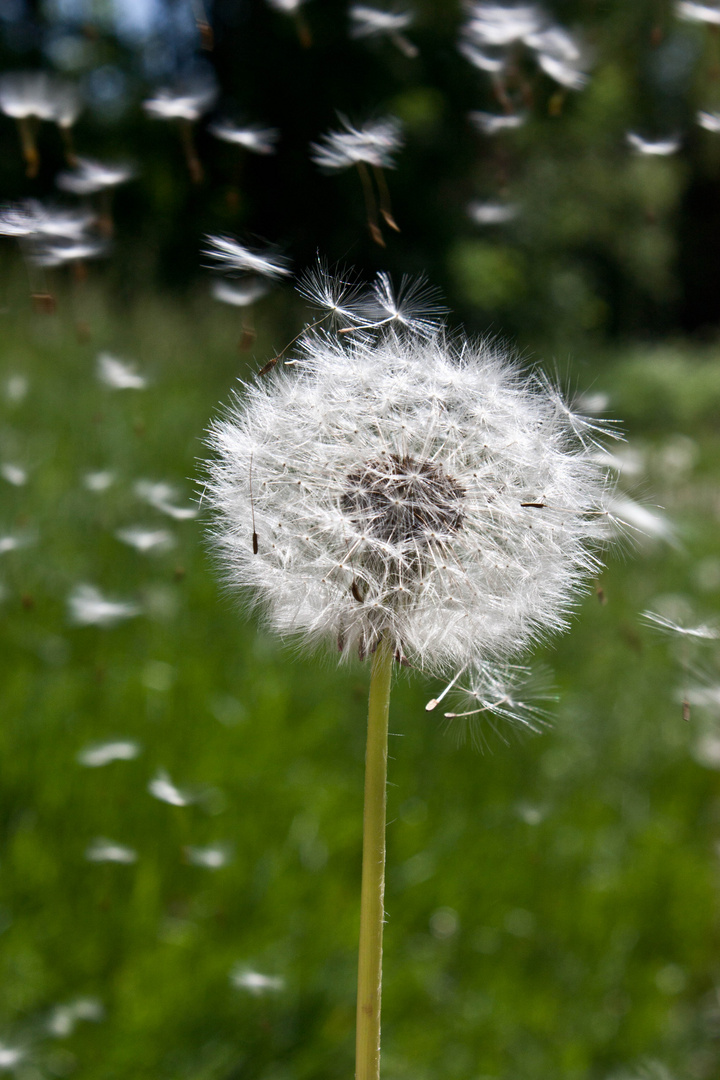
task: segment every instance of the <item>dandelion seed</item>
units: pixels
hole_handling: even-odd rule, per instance
[[[259,124],[248,124],[244,125],[236,124],[229,120],[221,120],[208,126],[210,133],[220,140],[238,145],[254,153],[265,155],[275,154],[277,147],[277,143],[280,137],[279,129]]]
[[[0,1071],[11,1070],[22,1063],[26,1055],[25,1050],[19,1047],[12,1047],[0,1042]]]
[[[717,640],[720,636],[720,628],[707,624],[690,627],[685,626],[661,615],[650,611],[644,611],[641,617],[652,626],[669,633],[676,635],[708,640]]]
[[[106,241],[98,238],[84,238],[72,241],[52,242],[38,238],[34,242],[30,252],[31,261],[38,266],[46,268],[57,267],[74,262],[78,263],[105,256],[108,252],[108,245]]]
[[[214,870],[219,869],[227,865],[231,859],[227,848],[223,847],[189,847],[184,850],[188,860],[193,865],[207,869]]]
[[[87,490],[96,493],[101,493],[109,489],[115,481],[115,474],[108,470],[105,470],[88,473],[84,476],[83,481]]]
[[[10,72],[0,77],[0,111],[16,121],[20,137],[22,152],[26,165],[26,174],[30,179],[38,175],[40,160],[37,146],[35,125],[42,121],[54,121],[61,129],[65,143],[68,162],[74,162],[69,131],[82,110],[82,102],[78,88],[74,85],[44,72]]]
[[[27,543],[25,539],[15,536],[8,535],[4,536],[0,535],[0,555],[19,549]]]
[[[352,125],[345,116],[339,116],[343,128],[325,133],[318,142],[311,144],[311,158],[321,169],[329,171],[341,170],[362,163],[383,168],[395,168],[394,156],[402,146],[402,130],[400,122],[394,117],[388,117],[359,126]]]
[[[467,210],[468,215],[477,225],[498,225],[505,224],[515,219],[519,213],[518,205],[505,203],[474,201],[468,205]]]
[[[163,529],[148,529],[140,527],[134,527],[119,530],[115,533],[116,537],[124,543],[141,553],[162,552],[170,550],[175,544],[175,539],[170,531]]]
[[[611,519],[615,521],[620,527],[627,526],[637,535],[665,541],[674,545],[677,541],[675,530],[670,522],[665,516],[658,512],[641,505],[628,497],[615,496],[607,501],[607,510]]]
[[[285,981],[282,977],[263,974],[246,968],[237,967],[231,974],[230,978],[231,982],[236,988],[246,990],[255,996],[260,996],[269,992],[277,992],[283,990],[285,986]]]
[[[79,1020],[98,1022],[104,1018],[104,1008],[98,998],[80,998],[67,1004],[58,1006],[52,1011],[48,1024],[48,1031],[50,1035],[59,1038],[65,1038],[71,1036]]]
[[[267,295],[270,287],[268,283],[258,278],[250,278],[236,283],[218,279],[212,282],[212,295],[214,299],[232,306],[245,307],[250,306]]]
[[[564,88],[574,90],[581,90],[587,85],[588,76],[574,65],[562,58],[542,52],[537,55],[538,65],[548,76]]]
[[[26,200],[20,203],[7,206],[0,211],[0,234],[22,238],[60,238],[70,240],[80,240],[97,219],[95,214],[87,208],[68,209],[48,206],[36,200]]]
[[[712,734],[706,734],[697,741],[693,748],[693,756],[698,763],[704,767],[716,770],[720,769],[720,737]]]
[[[29,381],[26,376],[19,374],[9,375],[4,385],[4,395],[7,402],[14,406],[20,405],[24,400],[27,395],[29,388]]]
[[[418,48],[402,33],[414,22],[414,13],[408,10],[398,11],[385,11],[365,4],[357,3],[351,5],[349,12],[351,27],[350,33],[352,38],[387,37],[407,58],[415,58],[418,54]]]
[[[127,164],[106,164],[88,158],[78,157],[75,170],[62,172],[56,177],[56,184],[62,190],[81,196],[88,195],[124,184],[134,177],[135,169]]]
[[[488,54],[487,52],[478,48],[469,42],[465,41],[461,41],[458,45],[458,50],[464,58],[470,62],[476,68],[487,73],[494,74],[500,74],[504,69],[508,60],[504,53],[497,55]]]
[[[101,382],[113,389],[144,389],[147,385],[147,379],[138,373],[135,366],[117,358],[108,353],[103,352],[97,355],[97,375]]]
[[[515,130],[523,125],[526,121],[526,116],[517,113],[509,114],[496,114],[480,111],[474,111],[467,114],[471,122],[482,134],[493,135],[504,131]]]
[[[137,604],[106,599],[95,586],[82,584],[77,586],[68,599],[69,614],[72,622],[81,626],[95,625],[103,627],[111,627],[122,621],[139,615],[142,611]]]
[[[201,183],[204,177],[204,171],[195,147],[193,130],[195,122],[214,106],[218,93],[218,89],[214,79],[208,76],[194,78],[175,88],[162,88],[152,97],[143,102],[143,108],[149,117],[153,119],[178,121],[186,163],[191,181],[197,184]]]
[[[154,95],[143,102],[142,107],[150,118],[165,120],[182,120],[193,123],[213,107],[219,91],[213,79],[197,78],[175,88],[161,88]]]
[[[157,799],[170,805],[178,807],[184,807],[189,805],[193,800],[189,794],[183,792],[174,785],[165,771],[160,770],[148,785],[148,792]]]
[[[675,10],[678,17],[686,21],[700,22],[710,25],[720,25],[720,10],[716,7],[696,2],[693,0],[680,0],[676,4]]]
[[[632,149],[639,154],[649,156],[671,156],[679,151],[681,144],[679,136],[656,140],[648,140],[633,131],[626,134],[626,140]]]
[[[127,761],[135,759],[140,754],[140,747],[138,743],[132,740],[115,740],[91,745],[79,752],[77,759],[80,764],[92,768],[102,767],[114,761]]]
[[[213,260],[214,268],[229,271],[247,273],[273,279],[290,276],[291,272],[287,259],[268,249],[261,251],[250,249],[228,236],[207,235],[205,239],[208,245],[201,253]]]
[[[399,121],[391,116],[356,128],[340,114],[342,129],[328,132],[317,142],[311,144],[311,158],[322,170],[332,172],[354,166],[358,169],[365,201],[368,227],[373,240],[381,246],[385,246],[378,220],[378,208],[387,225],[395,231],[399,231],[391,211],[389,193],[382,168],[394,168],[393,156],[402,146],[402,129]],[[372,167],[377,193],[376,197],[368,165]]]
[[[481,45],[496,47],[505,47],[524,40],[530,35],[541,32],[547,25],[547,18],[536,4],[501,4],[481,1],[468,4],[469,15],[464,31]]]
[[[697,121],[699,125],[709,132],[716,134],[720,133],[720,113],[713,113],[705,111],[699,111],[697,114]]]
[[[137,861],[137,854],[134,850],[104,838],[97,838],[88,847],[85,852],[85,858],[92,862],[109,862],[128,865]]]
[[[172,486],[163,482],[138,481],[135,486],[135,492],[140,498],[154,508],[176,520],[187,520],[195,518],[198,513],[198,507],[178,506],[173,502],[177,497],[177,492]]]
[[[680,702],[686,702],[690,706],[696,708],[716,710],[720,707],[720,685],[704,685],[700,686],[689,687],[683,690],[680,696]]]
[[[28,478],[27,470],[15,464],[5,463],[0,466],[0,476],[13,486],[18,487],[24,486],[27,482]]]

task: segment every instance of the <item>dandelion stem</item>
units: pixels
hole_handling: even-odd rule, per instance
[[[383,638],[373,657],[370,685],[366,757],[360,930],[359,947],[356,1046],[356,1080],[378,1080],[380,1068],[380,1035],[383,927],[384,915],[386,796],[389,703],[393,657],[392,646]]]

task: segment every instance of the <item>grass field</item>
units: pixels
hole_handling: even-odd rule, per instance
[[[336,668],[333,658],[301,656],[251,625],[218,587],[204,539],[203,517],[172,516],[137,494],[138,481],[171,484],[170,509],[189,510],[200,486],[203,432],[237,377],[251,369],[234,313],[202,297],[108,309],[94,295],[61,297],[56,315],[34,314],[11,286],[0,319],[0,592],[2,696],[0,734],[0,1065],[24,1080],[72,1076],[84,1080],[345,1080],[352,1075],[355,977],[367,668]],[[645,627],[639,613],[649,608],[700,622],[712,617],[720,592],[718,549],[720,370],[716,353],[681,346],[609,355],[578,369],[577,382],[610,394],[612,415],[627,418],[630,489],[650,505],[662,505],[674,527],[673,543],[648,539],[614,556],[599,583],[607,603],[586,597],[571,633],[534,659],[551,667],[559,698],[548,731],[526,739],[488,737],[489,749],[479,754],[423,706],[440,687],[402,674],[392,697],[383,1045],[384,1080],[629,1080],[640,1076],[712,1080],[720,1068],[720,945],[717,912],[720,791],[712,759],[713,717],[696,708],[684,723],[680,701],[685,663],[717,682],[718,643],[685,645]],[[81,584],[138,610],[113,626],[76,625],[67,602]],[[266,311],[255,353],[260,364],[300,328],[280,301]],[[136,360],[146,389],[111,389],[95,375],[101,350]],[[138,756],[91,768],[77,755],[112,738],[138,743]],[[169,531],[168,547],[139,552],[116,534],[131,528]],[[163,769],[188,800],[172,806],[147,791]],[[88,859],[99,837],[125,849],[124,862]],[[89,490],[87,475],[105,473],[105,490]]]

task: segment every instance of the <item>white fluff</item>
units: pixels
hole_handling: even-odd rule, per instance
[[[609,486],[606,468],[593,459],[600,425],[575,416],[547,380],[524,373],[499,344],[450,342],[440,330],[422,339],[396,325],[372,332],[303,335],[300,353],[238,394],[226,417],[215,424],[210,440],[216,456],[209,468],[208,497],[216,512],[215,539],[230,584],[241,587],[277,633],[336,644],[343,654],[372,652],[382,635],[390,639],[398,656],[425,670],[445,674],[515,657],[541,636],[563,629],[580,588],[598,566],[598,547],[610,533],[605,507]]]

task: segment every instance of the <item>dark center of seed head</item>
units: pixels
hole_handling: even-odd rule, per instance
[[[370,461],[348,475],[346,490],[341,499],[341,506],[357,527],[384,541],[396,543],[428,543],[434,538],[442,540],[462,527],[465,492],[462,486],[445,472],[441,464],[393,454]]]

